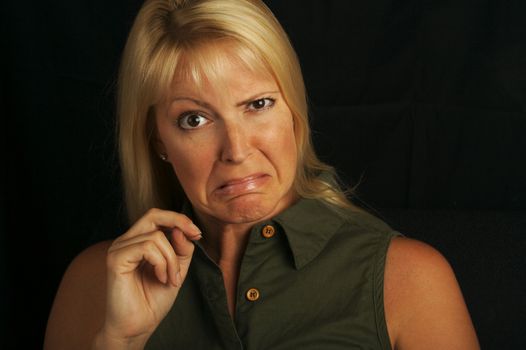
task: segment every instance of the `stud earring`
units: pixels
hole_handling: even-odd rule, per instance
[[[168,159],[167,155],[168,154],[163,153],[159,154],[160,159],[166,162],[168,161]]]

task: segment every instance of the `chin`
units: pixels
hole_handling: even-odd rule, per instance
[[[222,211],[224,214],[217,217],[222,221],[232,223],[246,223],[262,221],[276,215],[279,206],[279,202],[273,201],[269,201],[259,198],[248,198],[255,196],[246,196],[247,198],[237,198],[227,203]]]

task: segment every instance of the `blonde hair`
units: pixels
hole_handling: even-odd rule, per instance
[[[153,113],[156,104],[162,100],[177,73],[190,75],[197,84],[205,78],[212,81],[219,68],[218,59],[210,51],[217,50],[219,43],[228,43],[244,66],[252,70],[263,69],[274,77],[293,116],[298,162],[294,187],[299,196],[310,198],[319,198],[338,207],[352,207],[345,194],[333,180],[336,176],[333,168],[321,162],[316,156],[311,141],[305,88],[298,59],[281,25],[261,0],[150,0],[145,2],[133,24],[123,55],[119,79],[118,115],[119,148],[123,177],[125,198],[130,221],[135,221],[151,207],[178,209],[185,197],[176,177],[170,166],[160,160],[152,142],[155,132]],[[328,177],[318,176],[324,172],[333,175]]]

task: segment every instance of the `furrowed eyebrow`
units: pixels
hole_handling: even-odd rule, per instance
[[[198,100],[193,98],[187,97],[176,97],[171,100],[172,105],[174,102],[181,101],[190,101],[198,105],[208,109],[212,109],[212,106],[209,104],[203,101]]]
[[[194,98],[182,96],[178,96],[171,99],[171,103],[173,104],[174,102],[181,101],[189,101],[194,103],[205,108],[212,110],[214,108],[208,103]],[[263,96],[270,94],[277,94],[281,92],[279,91],[266,91],[264,92],[258,93],[236,104],[236,108],[237,107],[243,106]]]
[[[253,101],[268,94],[276,94],[280,92],[278,91],[268,91],[266,92],[262,92],[252,96],[253,97],[251,97],[236,104],[236,107],[239,107],[248,104],[248,103]]]

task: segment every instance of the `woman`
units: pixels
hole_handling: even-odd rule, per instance
[[[305,92],[298,60],[281,26],[260,0],[147,0],[135,21],[126,46],[120,76],[119,115],[120,152],[131,228],[113,242],[103,242],[87,249],[74,260],[62,280],[49,320],[45,347],[49,349],[74,348],[116,349],[169,348],[218,349],[254,348],[291,349],[391,348],[408,349],[478,349],[476,336],[454,275],[442,256],[425,244],[401,237],[380,221],[352,206],[334,181],[333,171],[317,159],[310,142]]]

